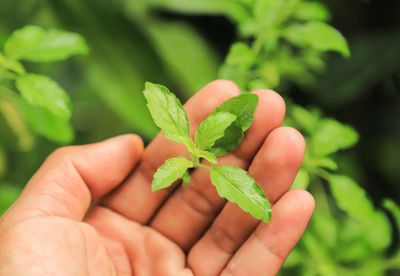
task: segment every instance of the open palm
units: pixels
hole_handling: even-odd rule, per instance
[[[134,135],[121,136],[96,144],[61,148],[50,156],[30,181],[21,196],[0,220],[0,275],[217,275],[273,275],[278,272],[285,259],[302,235],[314,208],[314,201],[307,192],[299,190],[288,191],[302,162],[305,146],[303,138],[296,130],[280,126],[284,118],[285,106],[281,96],[269,90],[258,90],[259,104],[254,114],[255,118],[242,143],[234,152],[219,158],[219,165],[234,165],[248,170],[250,174],[264,190],[273,205],[272,221],[268,224],[261,223],[235,205],[220,198],[210,182],[207,170],[199,168],[192,172],[190,185],[182,187],[177,184],[171,188],[151,193],[152,176],[158,167],[169,157],[188,155],[184,147],[159,135],[153,141],[144,151],[141,139]],[[238,89],[232,82],[220,80],[209,84],[187,102],[186,106],[193,134],[200,123],[217,105],[239,93]]]

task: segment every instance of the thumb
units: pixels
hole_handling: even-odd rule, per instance
[[[18,199],[3,216],[2,220],[18,221],[37,216],[60,216],[78,220],[82,220],[90,205],[91,201],[109,192],[121,183],[133,169],[140,159],[143,151],[143,141],[136,135],[122,135],[94,144],[78,146],[69,146],[58,149],[50,155],[29,182]]]

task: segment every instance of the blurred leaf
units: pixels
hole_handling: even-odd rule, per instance
[[[26,104],[22,101],[14,91],[12,91],[5,87],[0,85],[0,111],[5,118],[7,123],[17,137],[18,144],[21,150],[30,150],[33,146],[34,142],[34,138],[32,134],[26,125],[25,121],[26,115],[24,112]]]
[[[310,156],[306,158],[304,163],[308,166],[306,167],[319,168],[324,168],[332,170],[337,170],[338,168],[338,164],[332,159],[328,157],[319,157],[321,158],[315,157]]]
[[[233,65],[237,65],[250,66],[254,61],[256,57],[254,53],[250,47],[246,44],[241,42],[237,42],[233,44],[232,44],[230,48],[229,52],[225,60],[226,64]]]
[[[398,229],[400,235],[400,208],[393,200],[389,199],[385,199],[383,202],[383,206],[388,210],[390,211],[394,218],[397,225],[397,229]]]
[[[71,115],[71,105],[69,97],[67,93],[54,81],[46,76],[42,75],[32,74],[25,74],[25,75],[18,77],[16,81],[16,85],[22,96],[26,101],[32,105],[44,107],[57,116],[61,119],[66,121],[70,119]]]
[[[370,228],[366,229],[366,238],[369,244],[374,250],[378,251],[387,249],[391,241],[391,226],[390,222],[387,217],[383,212],[379,211],[375,211],[375,212],[370,221],[365,228]]]
[[[270,28],[279,24],[286,20],[294,11],[294,9],[299,0],[257,0],[253,7],[253,12],[257,21],[260,31]]]
[[[209,82],[217,77],[218,59],[214,51],[193,28],[188,25],[177,22],[172,23],[162,22],[147,25],[144,31],[148,32],[153,45],[161,59],[168,68],[171,75],[177,82],[183,84],[184,91],[189,97]]]
[[[321,244],[316,237],[310,231],[306,231],[303,236],[301,240],[302,245],[310,256],[314,264],[318,264],[318,267],[314,268],[320,270],[319,273],[315,273],[314,275],[335,275],[334,271],[336,270],[332,267],[331,262],[331,258],[328,251],[328,248],[324,246],[321,246]]]
[[[289,41],[297,46],[304,47],[308,46],[321,51],[335,51],[341,53],[343,56],[348,57],[350,56],[349,48],[345,39],[340,32],[335,29],[329,25],[325,23],[316,21],[312,21],[304,24],[297,24],[291,25],[287,27],[284,33],[284,37]]]
[[[258,76],[267,81],[268,85],[268,86],[263,85],[265,86],[258,87],[258,89],[263,88],[274,88],[278,86],[280,82],[279,68],[278,68],[277,64],[276,64],[272,62],[266,62],[261,65],[260,66],[257,71]]]
[[[74,133],[72,128],[69,122],[61,118],[50,111],[46,108],[39,106],[34,106],[26,105],[24,111],[27,115],[26,120],[32,130],[36,133],[61,144],[67,144],[71,142],[74,138]]]
[[[374,250],[383,250],[390,244],[390,235],[391,229],[390,224],[386,216],[380,211],[375,211],[372,202],[364,190],[355,182],[349,177],[342,175],[331,175],[328,180],[331,188],[332,194],[335,199],[338,206],[346,213],[364,224],[361,228],[365,239]]]
[[[303,168],[301,168],[298,173],[291,187],[291,189],[307,189],[310,183],[310,178],[308,172]]]
[[[345,249],[346,250],[342,250],[340,254],[337,255],[337,259],[342,262],[352,263],[353,262],[366,260],[368,257],[370,248],[369,248],[368,244],[363,241],[362,239],[358,238],[357,240],[357,238],[352,241],[353,242],[347,243],[346,242]]]
[[[298,248],[294,248],[294,250],[292,250],[287,258],[284,263],[283,266],[285,268],[293,267],[298,265],[302,264],[303,258],[303,252],[301,252]]]
[[[351,127],[343,124],[333,119],[326,118],[319,121],[312,137],[311,136],[311,141],[310,146],[313,153],[318,156],[325,156],[335,152],[341,149],[349,148],[355,144],[358,140],[358,135],[356,131]]]
[[[290,110],[289,108],[289,113],[296,124],[296,125],[302,129],[303,129],[309,133],[313,133],[320,119],[320,115],[318,111],[316,110],[308,110],[298,105],[291,105]]]
[[[270,83],[265,79],[261,78],[257,78],[247,82],[247,87],[246,91],[252,91],[260,89],[273,89],[278,85],[274,82]]]
[[[301,60],[304,64],[306,66],[312,70],[317,73],[322,73],[325,71],[326,67],[325,63],[326,63],[322,53],[320,51],[313,49],[309,48],[303,50],[300,57]]]
[[[301,1],[297,6],[294,15],[295,18],[306,21],[314,20],[321,21],[326,21],[330,19],[330,15],[329,11],[325,5],[321,3],[317,2]]]
[[[10,70],[16,73],[20,74],[24,74],[25,72],[25,70],[22,64],[19,62],[13,59],[8,58],[5,56],[0,52],[0,68],[2,67],[8,70]]]
[[[364,222],[373,219],[374,209],[371,201],[364,190],[353,180],[349,177],[344,175],[331,175],[328,180],[331,188],[332,194],[336,201],[340,209],[357,219]]]
[[[6,211],[13,202],[17,199],[21,192],[21,189],[14,186],[10,184],[2,182],[0,182],[0,216]]]
[[[327,214],[320,213],[316,213],[313,217],[311,221],[312,233],[317,236],[324,245],[320,246],[326,246],[329,248],[333,248],[337,245],[338,239],[340,232],[340,228],[338,222],[332,217]]]
[[[0,179],[4,176],[7,171],[7,158],[6,153],[2,147],[0,147]]]
[[[364,190],[353,180],[347,176],[341,175],[331,175],[328,180],[331,188],[332,194],[339,208],[360,221],[365,222],[372,220],[375,212],[371,201]]]
[[[175,12],[181,12],[187,14],[199,14],[224,15],[229,18],[233,20],[239,22],[251,16],[249,10],[242,4],[238,1],[226,0],[203,0],[199,1],[185,0],[149,0],[148,2],[150,6],[158,8],[166,9]]]
[[[82,54],[88,54],[88,48],[84,40],[80,35],[60,30],[51,29],[47,31],[40,27],[36,26],[27,26],[14,32],[5,43],[4,48],[6,56],[15,59],[21,59],[36,62],[47,62],[63,60],[73,55]]]

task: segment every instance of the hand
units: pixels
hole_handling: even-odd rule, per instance
[[[207,171],[200,168],[193,171],[191,184],[184,187],[176,187],[151,193],[151,182],[154,172],[167,158],[187,154],[184,147],[159,135],[153,141],[144,151],[141,139],[134,135],[125,135],[90,145],[64,147],[51,154],[27,185],[19,198],[0,220],[0,275],[174,275],[273,275],[278,272],[284,261],[303,233],[314,209],[314,200],[310,194],[301,190],[288,191],[302,162],[305,146],[303,137],[294,129],[280,126],[284,118],[285,106],[281,96],[269,90],[258,90],[259,104],[255,112],[255,118],[242,143],[235,151],[219,159],[220,164],[229,164],[246,168],[263,189],[273,205],[272,221],[268,224],[261,223],[235,205],[220,198],[210,182]],[[192,135],[199,124],[217,105],[239,93],[238,89],[232,82],[220,80],[209,84],[187,102],[185,108],[189,115]]]

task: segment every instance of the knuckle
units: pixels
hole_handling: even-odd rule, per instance
[[[214,225],[210,228],[210,232],[211,238],[214,243],[218,249],[225,253],[232,255],[234,253],[238,246],[238,241],[234,234],[234,231],[232,227],[228,227],[222,224],[217,224],[219,225]]]

